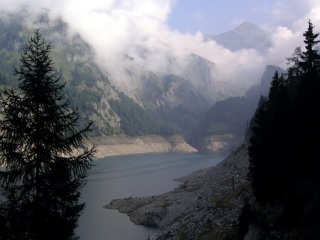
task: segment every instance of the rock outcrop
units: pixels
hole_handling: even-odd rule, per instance
[[[201,150],[210,151],[210,152],[227,151],[233,150],[243,141],[243,137],[238,136],[234,134],[224,134],[222,135],[214,135],[206,137],[205,136],[202,140],[201,146]]]

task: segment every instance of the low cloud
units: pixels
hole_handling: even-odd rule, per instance
[[[188,56],[193,53],[205,58],[216,64],[215,80],[248,85],[259,82],[266,65],[271,64],[286,68],[286,58],[291,56],[295,48],[303,44],[302,34],[307,28],[309,18],[319,30],[320,28],[320,3],[316,0],[299,1],[295,0],[279,0],[269,12],[278,22],[267,23],[270,34],[271,45],[267,52],[262,53],[251,49],[244,49],[237,51],[231,51],[213,41],[204,41],[203,33],[187,34],[170,29],[167,21],[176,0],[104,0],[67,0],[0,0],[3,12],[14,13],[20,11],[22,7],[31,14],[48,9],[53,17],[59,16],[68,23],[71,29],[81,35],[96,50],[98,63],[114,76],[114,80],[124,83],[128,80],[123,63],[125,54],[134,58],[136,63],[151,71],[159,73],[179,73],[187,64]]]

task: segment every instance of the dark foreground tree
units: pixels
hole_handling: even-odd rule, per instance
[[[84,145],[85,134],[90,130],[91,123],[83,130],[77,130],[77,121],[79,117],[76,110],[72,108],[69,100],[65,99],[63,91],[64,85],[60,83],[60,78],[53,68],[53,62],[50,57],[51,45],[44,39],[39,30],[36,30],[25,46],[24,52],[21,56],[21,66],[15,71],[19,81],[19,90],[10,89],[0,96],[1,109],[0,132],[0,164],[4,166],[0,173],[0,180],[3,194],[5,199],[0,206],[0,239],[77,239],[74,233],[80,215],[85,205],[79,203],[80,191],[84,185],[87,171],[92,165],[92,160],[95,150],[94,146],[89,148]]]
[[[318,139],[320,132],[319,124],[320,118],[320,99],[319,95],[320,89],[320,56],[315,47],[320,41],[316,38],[320,35],[313,33],[314,25],[309,20],[307,31],[303,34],[305,38],[305,50],[298,48],[295,52],[294,57],[288,59],[295,64],[288,71],[289,73],[286,78],[275,73],[262,116],[260,109],[256,112],[255,117],[256,123],[253,127],[249,150],[250,164],[250,175],[254,191],[257,198],[260,202],[285,201],[288,191],[292,191],[293,186],[301,183],[308,173],[310,165],[316,151],[320,146]]]
[[[320,159],[320,143],[319,139],[320,129],[320,55],[315,46],[320,43],[319,34],[313,33],[314,25],[309,21],[307,30],[304,34],[305,40],[305,48],[297,48],[293,58],[288,59],[295,64],[289,68],[285,79],[276,73],[272,82],[268,97],[256,112],[251,125],[251,135],[249,141],[249,151],[250,171],[249,175],[255,197],[260,204],[282,206],[274,219],[275,226],[283,231],[284,235],[291,230],[293,235],[287,239],[319,239],[320,231],[320,222],[319,218],[320,210],[320,179],[319,175]]]

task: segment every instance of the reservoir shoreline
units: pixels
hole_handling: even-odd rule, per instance
[[[235,151],[219,163],[217,166],[211,167],[194,172],[187,176],[176,179],[181,185],[169,192],[155,196],[151,196],[132,198],[115,199],[103,207],[110,209],[116,209],[121,213],[127,214],[132,222],[139,225],[158,227],[160,229],[153,238],[158,240],[171,239],[178,239],[182,232],[187,239],[191,239],[208,234],[217,234],[222,236],[234,231],[237,227],[238,217],[245,200],[253,196],[246,177],[248,172],[248,163],[247,146],[243,144]]]
[[[94,160],[94,165],[88,173],[87,184],[82,191],[82,201],[86,203],[86,207],[79,220],[79,227],[76,231],[81,240],[97,239],[98,240],[112,239],[127,240],[134,240],[145,239],[146,234],[153,233],[155,229],[139,225],[133,224],[125,214],[119,214],[118,211],[104,209],[103,206],[114,199],[133,197],[154,196],[170,191],[179,186],[179,183],[173,179],[185,176],[199,169],[204,169],[217,164],[226,157],[228,153],[221,154],[197,152],[198,153],[162,153],[136,154],[108,157]]]
[[[87,142],[88,146],[95,145],[97,149],[97,153],[95,154],[95,158],[102,158],[110,156],[128,155],[132,154],[155,153],[170,153],[168,152],[180,153],[211,152],[215,153],[224,152],[230,152],[237,148],[242,142],[242,138],[238,136],[230,134],[226,134],[222,135],[214,135],[208,137],[196,148],[187,143],[182,136],[178,135],[166,136],[152,135],[132,137],[125,135],[119,135],[96,137],[90,138]]]
[[[121,135],[114,136],[94,137],[89,139],[88,142],[89,145],[96,145],[97,153],[95,154],[95,158],[102,158],[110,156],[127,155],[131,154],[154,153],[178,152],[183,153],[193,153],[199,151],[186,143],[184,139],[180,136],[176,135],[165,137],[157,135],[141,136],[137,137],[133,137]]]

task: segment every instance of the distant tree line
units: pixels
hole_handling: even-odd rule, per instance
[[[163,122],[158,118],[153,116],[123,93],[118,92],[119,100],[111,100],[109,103],[112,108],[115,112],[121,119],[120,125],[122,132],[130,136],[134,136],[149,135],[155,134],[164,136],[168,135],[179,134],[180,132],[176,126]]]
[[[249,98],[242,96],[244,97],[231,97],[225,100],[216,102],[214,106],[210,108],[206,116],[201,124],[202,128],[203,135],[207,136],[214,135],[233,133],[238,135],[243,136],[245,132],[245,127],[247,123],[254,114],[254,107],[256,102]]]
[[[259,106],[250,124],[249,152],[250,168],[249,176],[257,202],[263,205],[277,204],[281,205],[281,211],[273,224],[280,229],[293,229],[300,226],[295,239],[319,239],[320,215],[320,142],[319,138],[320,134],[320,56],[315,47],[319,42],[318,38],[319,34],[313,33],[314,25],[309,21],[307,31],[303,34],[305,46],[297,48],[292,57],[287,59],[293,64],[285,75],[280,75],[276,72],[271,83],[268,97],[260,99]]]
[[[192,130],[191,136],[187,138],[191,144],[197,148],[201,148],[202,144],[202,139],[214,135],[234,134],[238,136],[245,137],[246,128],[249,123],[250,119],[254,114],[256,108],[257,100],[256,96],[252,97],[243,96],[241,97],[231,97],[224,100],[217,101],[208,111],[204,117],[202,121],[195,126]]]

